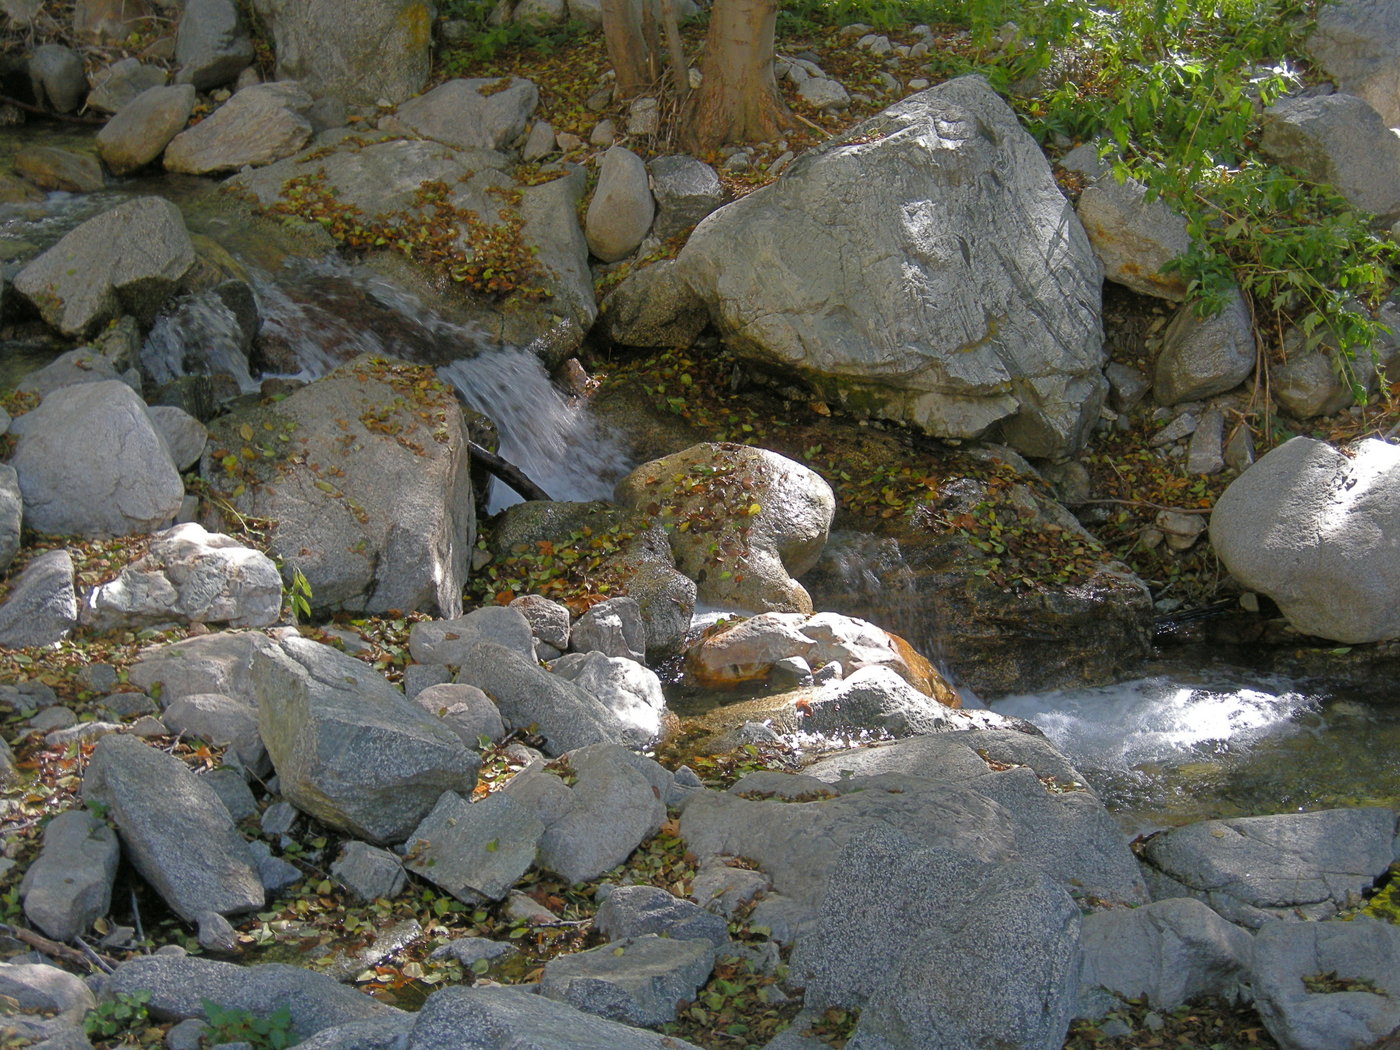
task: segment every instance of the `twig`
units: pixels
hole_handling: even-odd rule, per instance
[[[7,95],[0,94],[0,103],[11,105],[23,111],[49,118],[65,122],[96,126],[107,124],[106,119],[56,113],[45,109],[39,106],[27,103]]]
[[[481,463],[485,469],[514,490],[525,499],[549,501],[551,497],[538,485],[531,480],[517,467],[472,441],[468,438],[467,445],[471,457]]]
[[[10,935],[49,957],[76,964],[88,964],[89,960],[87,955],[62,943],[54,941],[26,928],[10,924],[0,924]],[[109,973],[111,968],[104,967]]]
[[[83,953],[97,966],[104,972],[109,974],[113,973],[113,966],[86,943],[81,936],[74,935],[73,941]]]
[[[1083,500],[1084,504],[1109,504],[1141,507],[1190,515],[1208,515],[1212,513],[1213,508],[1186,508],[1164,505],[1142,500],[1129,500],[1109,498]]]
[[[145,943],[145,936],[136,893],[134,887],[130,887],[130,904],[134,927],[136,932],[137,942],[141,944],[144,953],[149,954],[149,950]]]

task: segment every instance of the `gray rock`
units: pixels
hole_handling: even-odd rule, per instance
[[[535,638],[562,652],[568,650],[570,630],[570,613],[567,607],[541,595],[527,594],[518,597],[511,601],[509,607],[518,610],[526,619]]]
[[[1256,352],[1249,310],[1242,297],[1237,293],[1219,313],[1207,319],[1198,318],[1189,304],[1180,308],[1166,330],[1155,368],[1153,390],[1156,401],[1163,406],[1198,400],[1230,390],[1247,378],[1253,370]]]
[[[235,0],[185,0],[175,39],[175,60],[180,67],[176,80],[182,84],[190,84],[202,92],[232,83],[254,59],[253,41],[241,19]]]
[[[494,941],[483,937],[466,936],[456,938],[434,949],[429,958],[435,960],[447,958],[454,959],[466,968],[471,968],[474,963],[481,960],[488,961],[517,954],[518,949],[507,942]]]
[[[92,88],[87,97],[87,108],[114,114],[119,112],[134,99],[149,89],[165,85],[169,74],[157,66],[144,64],[134,56],[118,60],[94,75]]]
[[[1224,429],[1224,416],[1220,409],[1212,407],[1201,415],[1196,429],[1192,434],[1188,445],[1186,467],[1188,473],[1202,475],[1215,474],[1224,469],[1225,463],[1222,448]]]
[[[586,1012],[632,1025],[660,1025],[674,1021],[679,1001],[694,999],[697,989],[709,979],[715,960],[715,947],[702,940],[670,940],[648,934],[627,938],[583,952],[558,956],[546,964],[538,987],[542,996],[568,1003]]]
[[[590,252],[604,262],[616,262],[634,253],[651,227],[656,207],[651,194],[645,161],[625,147],[612,146],[600,160],[598,183],[586,214],[584,230]]]
[[[177,914],[192,922],[207,911],[239,915],[264,905],[263,885],[247,859],[247,849],[216,792],[179,760],[130,736],[108,735],[97,742],[82,785],[85,798],[106,804],[131,862]]]
[[[401,1013],[367,1021],[352,1022],[325,1029],[298,1044],[308,1050],[401,1050],[414,1021],[414,1015],[410,1013]]]
[[[77,193],[87,193],[102,189],[105,183],[100,164],[95,157],[87,153],[77,153],[55,147],[41,146],[29,146],[16,153],[13,161],[16,172],[41,189]]]
[[[521,151],[521,159],[528,163],[542,160],[556,150],[555,131],[548,122],[541,120],[533,121],[525,143]]]
[[[292,834],[299,816],[296,808],[286,801],[278,801],[269,806],[262,814],[259,823],[260,830],[265,837],[272,839],[281,839]]]
[[[552,673],[573,683],[594,696],[627,728],[627,742],[642,747],[655,739],[661,730],[665,699],[660,680],[656,674],[637,660],[619,656],[608,656],[594,649],[585,653],[570,653],[553,662],[549,667]],[[594,607],[590,613],[614,601],[624,601],[636,606],[632,599],[611,599]]]
[[[1304,350],[1290,353],[1287,360],[1280,365],[1271,367],[1269,379],[1269,392],[1281,409],[1294,419],[1305,420],[1321,415],[1331,415],[1350,405],[1353,398],[1351,389],[1340,380],[1334,358],[1328,353]]]
[[[656,216],[652,228],[653,235],[663,240],[685,233],[726,202],[726,192],[714,169],[707,164],[688,155],[659,156],[648,163],[651,189],[656,205]]]
[[[23,501],[16,470],[7,463],[0,464],[0,574],[8,569],[20,547]]]
[[[505,646],[533,660],[535,651],[530,623],[518,609],[499,606],[484,606],[455,619],[423,621],[412,624],[409,640],[410,652],[414,660],[422,664],[460,665],[474,644],[484,640]]]
[[[1100,268],[1081,225],[1054,182],[1045,156],[983,79],[964,76],[912,96],[794,163],[779,181],[714,213],[697,228],[678,257],[678,269],[708,307],[727,343],[742,357],[797,371],[830,402],[846,404],[861,414],[901,420],[941,437],[977,437],[997,426],[1005,442],[1032,456],[1057,457],[1080,448],[1097,421],[1106,387],[1100,318]]]
[[[101,631],[123,628],[138,629],[160,623],[225,623],[235,627],[267,627],[280,619],[282,600],[282,581],[276,565],[268,556],[223,534],[211,533],[193,521],[156,533],[151,539],[147,553],[124,568],[115,579],[91,589],[81,614],[84,624]]]
[[[77,607],[73,561],[65,549],[46,552],[32,559],[11,583],[8,595],[0,606],[0,647],[16,649],[52,645],[67,637],[77,625]]]
[[[397,1016],[400,1012],[334,980],[329,976],[291,965],[277,964],[242,966],[195,957],[159,954],[137,957],[118,965],[107,983],[107,993],[114,997],[147,989],[151,994],[148,1007],[153,1017],[164,1020],[204,1017],[203,1001],[207,999],[226,1009],[243,1010],[262,1018],[283,1006],[289,1009],[293,1032],[304,1038],[334,1026]]]
[[[692,881],[691,898],[706,909],[732,919],[744,907],[750,905],[772,887],[764,873],[712,860],[704,863]]]
[[[73,113],[79,108],[87,92],[87,83],[82,59],[78,53],[60,44],[46,43],[35,48],[29,57],[28,67],[31,86],[35,102],[58,113]]]
[[[508,729],[523,729],[533,725],[544,740],[547,753],[555,755],[590,744],[626,739],[628,730],[596,697],[543,669],[519,652],[489,641],[476,641],[464,655],[457,681],[478,687],[494,700]]]
[[[868,1048],[960,1048],[998,1045],[1056,1050],[1063,1045],[1072,1013],[1078,966],[1079,911],[1067,893],[1046,874],[1022,864],[988,865],[957,851],[919,846],[905,837],[887,833],[865,833],[843,850],[831,878],[817,929],[796,948],[791,968],[805,980],[807,1006],[839,1005],[864,1007],[850,1045]]]
[[[595,927],[611,941],[653,933],[675,940],[704,940],[718,949],[729,942],[727,920],[690,901],[679,898],[659,887],[647,885],[616,886],[599,908],[595,920]]]
[[[485,737],[492,741],[500,740],[507,733],[501,715],[495,704],[478,688],[463,684],[447,683],[426,687],[412,698],[417,705],[440,719],[470,748],[480,748],[480,738]]]
[[[0,788],[8,788],[18,782],[20,777],[13,752],[8,742],[0,737]]]
[[[394,105],[421,91],[429,75],[434,6],[421,0],[376,0],[349,8],[337,0],[256,0],[254,7],[272,33],[277,78],[298,80],[314,96],[334,95],[350,106],[375,106],[382,100]]]
[[[86,931],[94,920],[107,914],[120,853],[116,835],[107,825],[85,810],[71,810],[58,814],[44,829],[42,852],[28,869],[19,886],[26,919],[53,940],[65,942]]]
[[[1314,31],[1307,41],[1307,51],[1342,91],[1362,97],[1376,109],[1388,127],[1400,125],[1400,74],[1396,64],[1400,54],[1400,12],[1386,0],[1341,0],[1319,10]]]
[[[208,912],[197,918],[197,941],[206,951],[228,955],[234,954],[238,948],[238,936],[233,926],[227,919],[215,912]]]
[[[1400,211],[1400,139],[1391,132],[1385,121],[1368,102],[1348,93],[1285,99],[1264,111],[1259,147],[1273,159],[1299,169],[1310,180],[1329,183],[1358,210],[1393,219]]]
[[[1083,191],[1076,210],[1096,254],[1103,265],[1105,277],[1140,293],[1180,302],[1186,295],[1186,281],[1178,274],[1167,274],[1162,271],[1165,264],[1185,254],[1191,246],[1184,218],[1159,199],[1148,201],[1146,187],[1133,179],[1120,183],[1111,173],[1100,177]]]
[[[184,471],[195,465],[202,454],[207,440],[207,429],[200,421],[179,407],[170,405],[152,405],[147,408],[148,417],[166,445],[177,470]]]
[[[45,321],[68,336],[85,337],[125,311],[148,323],[162,305],[178,288],[195,264],[195,253],[177,206],[158,197],[141,197],[127,201],[79,225],[15,276],[12,288],[35,304]]]
[[[170,171],[194,174],[209,174],[267,165],[292,155],[305,146],[312,134],[311,124],[305,115],[314,101],[299,83],[287,81],[250,86],[238,92],[223,106],[197,125],[175,136],[166,147],[163,164]]]
[[[1325,919],[1352,903],[1386,870],[1393,858],[1397,814],[1377,806],[1198,822],[1149,837],[1141,852],[1154,897],[1189,896],[1203,900],[1229,921],[1256,928],[1271,919]]]
[[[812,75],[799,83],[797,91],[799,98],[814,108],[834,111],[848,109],[852,97],[837,80]]]
[[[803,729],[833,735],[848,734],[853,730],[878,729],[896,737],[998,725],[999,719],[991,712],[974,711],[964,712],[948,706],[916,688],[889,667],[865,666],[855,670],[847,677],[806,693],[807,706],[804,710]]]
[[[1201,902],[1188,898],[1174,898],[1132,909],[1116,909],[1094,912],[1084,916],[1081,933],[1082,961],[1078,1015],[1097,1018],[1121,1006],[1121,1000],[1144,998],[1153,1009],[1170,1010],[1206,996],[1237,999],[1245,994],[1241,986],[1248,983],[1253,940],[1248,932],[1226,921]]]
[[[530,80],[512,77],[505,80],[482,78],[449,80],[423,95],[401,104],[395,114],[380,120],[380,129],[398,135],[426,138],[464,149],[504,150],[521,135],[538,102],[538,89]]]
[[[179,699],[197,694],[220,693],[255,704],[255,692],[250,672],[254,655],[257,651],[277,649],[277,643],[260,632],[218,632],[145,650],[129,672],[129,681],[169,705]]]
[[[709,321],[704,303],[680,276],[674,260],[660,260],[630,272],[601,304],[600,315],[610,339],[623,345],[650,347],[689,347]]]
[[[1394,599],[1400,584],[1400,567],[1385,553],[1400,524],[1400,450],[1374,438],[1354,445],[1350,457],[1320,441],[1299,437],[1278,446],[1234,481],[1217,502],[1210,520],[1211,543],[1230,572],[1244,587],[1269,595],[1298,631],[1350,644],[1400,637],[1400,608]]]
[[[352,893],[363,900],[396,897],[405,887],[407,879],[402,863],[393,853],[355,840],[346,843],[340,855],[331,865],[331,874]]]
[[[81,347],[61,355],[45,366],[28,374],[17,384],[16,389],[46,397],[54,391],[66,386],[119,379],[140,395],[140,376],[135,372],[120,373],[110,360],[93,347]]]
[[[573,626],[570,643],[576,653],[597,652],[609,657],[622,658],[640,663],[645,660],[646,644],[646,632],[638,601],[630,597],[625,596],[606,600],[590,607]]]
[[[1274,922],[1264,924],[1255,940],[1252,976],[1256,1008],[1269,1031],[1285,1050],[1347,1050],[1372,1045],[1400,1027],[1400,928],[1364,915],[1347,922],[1296,923]],[[1326,983],[1330,977],[1338,982],[1336,991],[1313,990],[1305,983],[1312,979]]]
[[[29,1013],[43,1012],[59,1015],[55,1019],[62,1025],[81,1021],[84,1014],[96,1005],[94,995],[81,978],[56,967],[44,964],[0,962],[0,992],[20,1010]],[[7,1021],[13,1018],[14,1014],[8,1014]]]
[[[279,777],[281,793],[299,809],[325,823],[377,844],[402,842],[431,809],[445,790],[471,791],[481,760],[449,729],[406,698],[365,663],[318,643],[295,636],[283,639],[279,648],[262,651],[253,657],[252,677],[259,710],[259,729]]]
[[[224,766],[201,774],[203,779],[216,793],[234,821],[240,823],[258,812],[257,803],[241,770],[228,766]]]
[[[544,833],[544,823],[507,793],[495,793],[473,804],[450,791],[443,793],[436,805],[412,834],[404,866],[467,904],[502,899],[535,860],[537,844]]]
[[[587,185],[583,169],[571,165],[566,176],[523,190],[520,205],[522,241],[533,247],[535,258],[554,277],[545,290],[550,294],[531,310],[521,311],[521,320],[511,321],[507,316],[499,331],[503,341],[531,346],[549,368],[556,367],[580,347],[584,333],[590,329],[598,311],[588,257],[588,247],[579,222],[578,206]]]
[[[1104,371],[1110,386],[1110,398],[1113,408],[1122,413],[1131,412],[1144,398],[1151,388],[1150,382],[1144,374],[1134,367],[1116,362],[1110,362]]]
[[[171,140],[185,128],[197,99],[196,88],[188,84],[166,86],[162,84],[148,89],[126,103],[99,132],[96,141],[102,160],[114,174],[123,175],[133,172],[156,160],[163,152]]]
[[[405,695],[412,700],[426,689],[436,685],[452,683],[453,674],[450,669],[444,665],[430,665],[410,664],[404,669],[403,686]]]
[[[201,1019],[190,1018],[173,1024],[166,1034],[164,1042],[167,1050],[202,1050],[207,1033],[211,1030],[209,1024]]]
[[[303,878],[303,873],[299,868],[282,858],[272,855],[270,845],[260,840],[249,843],[249,852],[263,886],[269,895],[276,896]]]

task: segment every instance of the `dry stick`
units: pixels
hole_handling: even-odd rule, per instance
[[[23,111],[42,116],[48,118],[73,123],[89,125],[102,125],[108,122],[104,119],[84,117],[57,113],[45,109],[39,106],[27,103],[7,95],[0,94],[0,103],[11,105]]]
[[[149,954],[149,948],[145,944],[145,935],[139,909],[139,905],[134,887],[130,887],[130,902],[133,919],[133,925],[135,929],[138,943],[142,944],[143,953]]]
[[[114,972],[113,966],[86,943],[81,936],[74,935],[73,941],[83,953],[98,967],[104,972],[110,974]]]
[[[49,957],[76,964],[86,964],[90,961],[84,953],[59,942],[54,941],[26,928],[10,924],[0,924],[0,926],[17,939]]]
[[[1144,507],[1189,515],[1207,515],[1212,512],[1212,508],[1186,508],[1171,506],[1140,500],[1128,500],[1112,498],[1100,498],[1081,501],[1087,504],[1107,504]]]
[[[527,500],[537,500],[550,501],[551,497],[538,485],[531,480],[517,467],[472,441],[468,439],[467,446],[471,457],[479,462],[492,474],[510,487]]]

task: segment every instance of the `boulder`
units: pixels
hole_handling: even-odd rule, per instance
[[[535,656],[534,640],[528,620],[516,609],[498,606],[484,606],[454,619],[416,622],[410,629],[409,640],[410,654],[417,663],[440,665],[461,665],[476,641],[489,641],[505,646],[530,658]]]
[[[277,59],[276,77],[300,81],[314,97],[335,96],[349,106],[377,106],[382,100],[397,105],[424,88],[430,69],[434,6],[424,0],[374,0],[348,7],[339,0],[255,0],[254,8],[270,30]]]
[[[695,158],[682,155],[657,157],[648,163],[651,190],[656,206],[656,217],[651,229],[655,237],[664,240],[688,232],[702,220],[725,203],[727,194],[717,174],[711,166]]]
[[[424,688],[413,697],[413,701],[422,708],[440,719],[470,748],[479,748],[482,736],[496,742],[504,737],[506,732],[501,715],[495,704],[479,689],[469,685],[450,683],[441,683]]]
[[[258,730],[258,711],[251,699],[218,693],[190,693],[177,698],[165,697],[167,705],[160,718],[171,732],[203,740],[213,745],[229,747],[241,765],[256,776],[265,777],[271,772],[270,760]]]
[[[1104,269],[1104,276],[1139,293],[1179,302],[1186,296],[1186,283],[1182,275],[1163,273],[1165,264],[1184,255],[1191,248],[1185,218],[1159,199],[1148,200],[1146,187],[1135,180],[1120,182],[1111,174],[1105,174],[1083,190],[1077,208],[1077,214]]]
[[[905,421],[935,436],[969,438],[999,429],[1003,440],[1031,456],[1060,457],[1081,447],[1097,420],[1106,390],[1100,312],[1100,268],[1079,221],[1057,187],[1043,153],[984,79],[968,75],[915,94],[795,162],[780,180],[719,210],[699,225],[678,257],[678,267],[736,353],[764,367],[794,370],[826,399],[859,414]]]
[[[571,648],[577,653],[598,653],[610,657],[622,658],[639,663],[645,661],[646,631],[638,602],[630,596],[607,599],[589,608],[571,629]]]
[[[871,666],[857,669],[846,678],[833,681],[816,688],[797,690],[801,698],[796,704],[804,731],[836,736],[874,729],[898,737],[995,724],[995,713],[982,711],[960,712],[961,698],[949,685],[935,697],[920,691],[894,671],[883,667]]]
[[[1167,405],[1199,400],[1233,389],[1253,372],[1256,352],[1249,308],[1237,291],[1220,312],[1208,318],[1199,318],[1191,305],[1181,306],[1166,329],[1155,368],[1153,392],[1158,404]]]
[[[120,854],[116,835],[107,825],[86,810],[69,810],[54,817],[44,829],[42,850],[25,873],[19,888],[26,919],[50,938],[64,943],[86,931],[95,920],[107,914]]]
[[[66,335],[82,339],[122,313],[130,313],[148,323],[163,303],[174,294],[194,266],[196,255],[178,208],[162,198],[142,197],[129,200],[79,225],[23,269],[14,279],[13,290],[33,302],[45,321]]]
[[[272,519],[269,554],[303,573],[311,588],[311,603],[318,609],[370,612],[422,610],[450,617],[457,617],[475,535],[475,515],[461,411],[450,389],[427,369],[364,356],[278,402],[233,413],[213,421],[202,472],[239,513]]]
[[[655,203],[651,194],[645,161],[623,146],[612,146],[599,161],[598,183],[588,209],[584,228],[590,252],[605,263],[617,262],[634,252],[651,227],[655,212]]]
[[[699,988],[708,981],[715,962],[715,948],[703,940],[674,940],[650,934],[622,939],[586,951],[561,955],[546,963],[539,985],[539,993],[546,998],[562,1001],[588,1013],[632,1025],[661,1025],[674,1022],[679,1003],[693,1001]]]
[[[37,394],[41,399],[66,386],[114,380],[123,382],[139,395],[141,384],[139,373],[133,369],[121,374],[111,360],[94,347],[86,346],[62,354],[46,365],[24,376],[15,387],[18,391]]]
[[[192,85],[201,92],[233,83],[241,72],[251,64],[254,58],[253,42],[240,16],[237,4],[232,0],[184,0],[175,40],[175,60],[180,68],[176,78],[178,83]]]
[[[601,304],[600,317],[610,340],[623,345],[641,347],[689,347],[709,321],[705,305],[678,273],[676,261],[667,259],[634,269],[619,283]]]
[[[1307,49],[1314,60],[1332,79],[1341,91],[1362,97],[1379,113],[1387,126],[1400,126],[1400,70],[1396,67],[1400,56],[1400,12],[1386,0],[1341,0],[1319,9],[1314,30],[1307,42]]]
[[[127,857],[167,904],[186,921],[194,922],[205,913],[240,914],[256,910],[264,904],[263,885],[249,861],[247,847],[217,794],[180,760],[131,736],[111,733],[97,742],[83,781],[83,798],[104,804],[117,828]]]
[[[446,791],[409,837],[409,847],[404,866],[467,904],[502,899],[535,860],[538,843],[545,829],[541,820],[507,793],[495,793],[475,803],[468,803],[461,795]]]
[[[660,679],[653,671],[634,659],[610,656],[598,651],[570,653],[554,661],[549,667],[552,673],[571,682],[592,695],[625,726],[630,727],[626,742],[641,746],[651,743],[660,735],[665,701]]]
[[[158,66],[144,64],[134,56],[118,60],[93,76],[93,86],[87,97],[87,108],[103,112],[115,114],[141,94],[151,88],[166,85],[169,74]]]
[[[1354,399],[1351,389],[1341,381],[1334,358],[1327,352],[1302,350],[1290,352],[1286,361],[1270,368],[1269,393],[1282,411],[1296,420],[1307,420],[1322,415],[1332,415],[1350,405]]]
[[[298,808],[326,824],[377,844],[403,842],[446,791],[471,791],[480,761],[448,727],[407,699],[367,664],[318,643],[294,635],[254,656],[251,673],[259,710],[259,730],[277,771],[283,796]]]
[[[505,150],[522,134],[538,102],[538,88],[528,79],[509,77],[502,79],[477,78],[449,80],[426,93],[401,104],[395,113],[380,120],[379,129],[395,135],[430,139],[456,148]]]
[[[0,464],[0,573],[6,572],[20,547],[23,499],[16,470],[7,463]]]
[[[46,43],[38,46],[29,54],[28,67],[31,89],[36,104],[59,113],[73,113],[79,108],[87,92],[87,84],[82,57],[77,52],[60,44]]]
[[[1193,897],[1204,901],[1228,920],[1256,928],[1272,919],[1324,919],[1355,903],[1393,861],[1397,818],[1393,811],[1376,806],[1197,822],[1153,835],[1142,845],[1141,854],[1154,898]]]
[[[166,147],[163,164],[168,171],[192,174],[211,174],[267,165],[292,155],[306,145],[312,134],[312,127],[305,115],[313,103],[312,96],[299,84],[289,81],[251,85],[239,91],[208,118],[175,136]]]
[[[811,598],[795,579],[815,564],[826,541],[835,503],[831,488],[815,471],[767,450],[725,443],[702,444],[642,465],[618,482],[614,494],[617,503],[669,526],[669,538],[678,569],[697,583],[697,596],[704,601],[759,611],[812,612]]]
[[[152,405],[147,408],[147,416],[165,444],[177,469],[183,472],[193,467],[199,460],[204,450],[208,435],[207,429],[197,418],[175,405]]]
[[[526,619],[539,647],[540,643],[561,654],[569,648],[570,613],[567,607],[542,595],[526,593],[510,601],[510,607],[519,611]]]
[[[149,88],[125,103],[111,120],[97,133],[98,152],[107,166],[116,176],[130,174],[157,159],[171,140],[185,128],[197,100],[196,89],[190,84],[162,85]]]
[[[197,523],[185,523],[153,535],[147,553],[121,570],[117,578],[91,589],[80,617],[84,624],[102,632],[118,628],[139,629],[159,623],[225,623],[235,627],[266,627],[279,620],[282,602],[282,581],[276,566],[268,556],[225,535],[209,533]]]
[[[41,146],[30,146],[19,151],[13,159],[16,172],[41,189],[78,193],[94,192],[103,188],[105,182],[98,159],[87,153],[76,153],[55,147]]]
[[[256,702],[251,670],[254,654],[277,648],[277,643],[262,633],[229,631],[189,638],[179,642],[154,646],[143,651],[128,673],[130,682],[168,705],[179,699],[198,694],[224,694],[252,705]]]
[[[1400,450],[1380,440],[1368,439],[1353,446],[1349,456],[1321,441],[1298,436],[1269,452],[1232,483],[1216,503],[1210,522],[1211,543],[1231,574],[1243,587],[1269,595],[1298,631],[1349,644],[1400,637],[1400,567],[1389,554],[1400,531]]]
[[[674,940],[703,940],[720,949],[729,943],[727,920],[691,901],[676,897],[664,889],[649,885],[616,886],[599,907],[594,926],[611,941],[653,933]]]
[[[1289,98],[1265,110],[1259,144],[1270,157],[1300,170],[1310,181],[1329,183],[1358,210],[1391,220],[1400,215],[1400,139],[1392,133],[1381,115],[1366,100],[1347,93],[1321,96]]]
[[[401,860],[393,853],[355,840],[345,844],[340,854],[331,866],[330,873],[356,897],[367,901],[396,897],[407,886],[407,877]]]
[[[0,607],[0,648],[17,649],[53,645],[67,637],[78,623],[73,561],[65,549],[57,549],[41,554],[29,561],[21,572],[11,580],[9,591]]]

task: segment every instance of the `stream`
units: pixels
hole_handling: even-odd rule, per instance
[[[1379,706],[1323,685],[1295,683],[1236,667],[1215,667],[1208,654],[1180,655],[1140,679],[1105,687],[1006,697],[992,702],[993,710],[1031,720],[1072,759],[1130,833],[1207,817],[1373,803],[1400,807],[1400,705]],[[133,192],[168,194],[185,210],[191,230],[216,238],[246,272],[262,318],[261,340],[295,363],[285,371],[312,380],[359,353],[373,352],[433,365],[470,406],[494,419],[500,433],[500,452],[560,500],[607,499],[617,478],[630,468],[623,441],[596,425],[585,403],[562,394],[534,355],[517,348],[491,346],[479,330],[451,321],[375,272],[328,257],[310,258],[276,244],[277,227],[230,220],[208,181],[162,179],[145,183],[132,182],[86,197],[52,193],[42,205],[0,205],[0,263],[6,276],[73,226]],[[210,369],[231,371],[245,391],[255,390],[261,377],[241,357],[227,306],[210,294],[188,298],[157,322],[142,349],[142,366],[158,381],[176,377],[198,358]],[[59,348],[28,336],[0,343],[0,389],[52,358]],[[900,623],[882,625],[921,642],[937,660],[936,627],[920,621],[918,609],[905,609]],[[489,500],[493,512],[519,499],[497,481]]]

